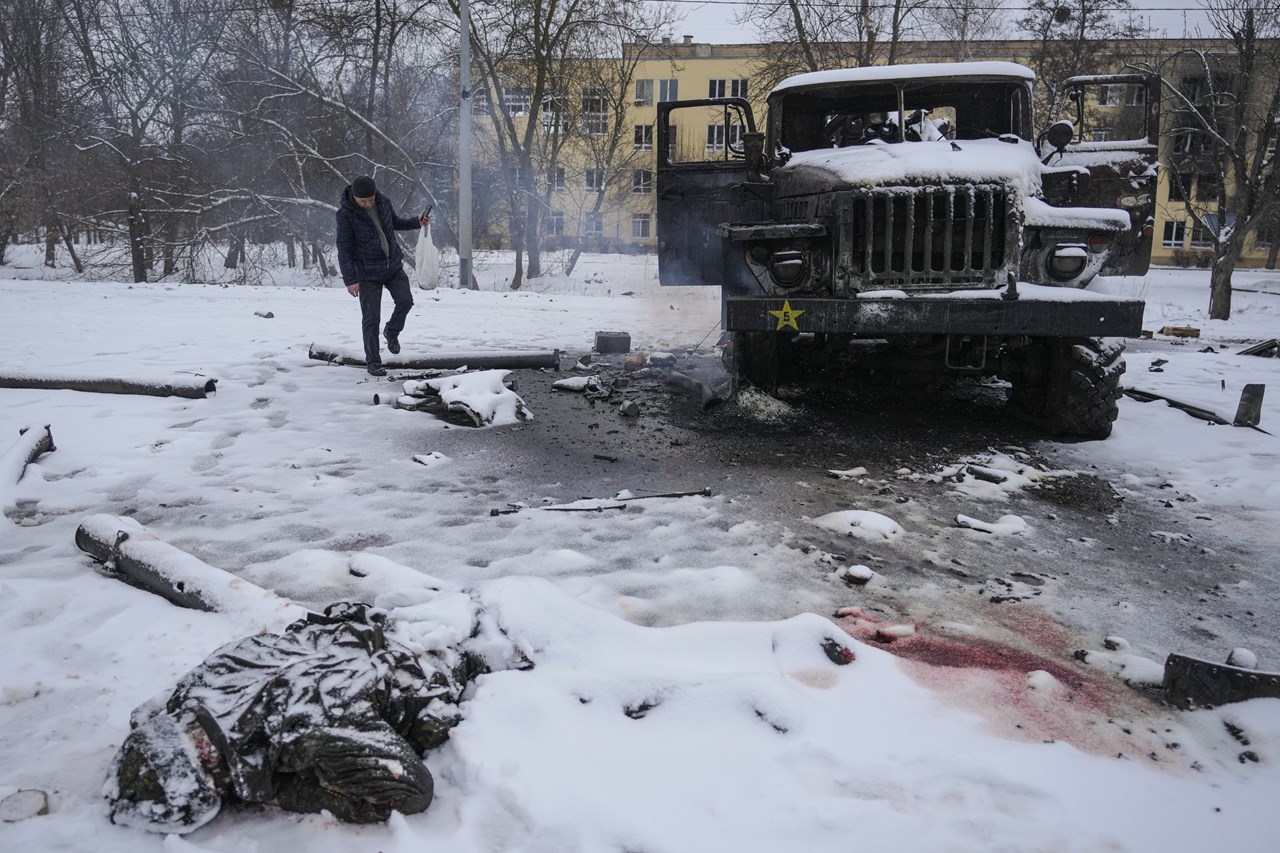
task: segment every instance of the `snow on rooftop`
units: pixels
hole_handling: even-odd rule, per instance
[[[1035,73],[1030,69],[1017,63],[994,61],[989,62],[925,63],[838,69],[805,73],[785,79],[774,88],[771,94],[802,87],[857,83],[911,80],[942,77],[1012,77],[1020,79],[1035,80]]]

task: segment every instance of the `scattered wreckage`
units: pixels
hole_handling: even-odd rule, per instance
[[[886,339],[902,376],[995,375],[1011,383],[1010,401],[1024,416],[1058,434],[1105,439],[1117,415],[1123,344],[1102,339],[1140,334],[1144,303],[1082,290],[1095,276],[1144,274],[1149,266],[1156,180],[1159,77],[1133,74],[1073,78],[1063,85],[1075,106],[1075,122],[1062,120],[1037,134],[1033,127],[1033,71],[1015,63],[985,62],[871,67],[806,73],[784,80],[768,96],[767,124],[759,130],[749,101],[734,96],[658,104],[657,217],[660,284],[720,286],[735,375],[769,391],[805,363],[815,372],[845,353],[854,339]],[[1113,84],[1143,89],[1146,106],[1124,113],[1133,125],[1114,129],[1124,141],[1086,142],[1087,125],[1096,118],[1084,92]],[[707,145],[679,145],[678,127],[708,126]]]

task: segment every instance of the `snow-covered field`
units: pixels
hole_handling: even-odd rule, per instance
[[[25,426],[50,425],[57,448],[0,493],[0,799],[22,788],[48,792],[50,813],[0,825],[0,850],[613,851],[1000,851],[1272,851],[1271,808],[1280,794],[1280,699],[1187,714],[1131,705],[1077,709],[1074,733],[1046,739],[1065,689],[1051,673],[1037,670],[956,685],[943,670],[905,661],[844,635],[814,588],[798,579],[807,560],[784,533],[718,496],[639,501],[621,513],[488,512],[515,499],[531,505],[568,502],[555,470],[517,472],[475,432],[386,405],[396,385],[307,358],[311,342],[358,349],[359,305],[342,290],[280,275],[291,287],[43,281],[45,270],[0,268],[0,373],[218,379],[218,393],[204,400],[0,389],[0,454]],[[285,623],[252,607],[217,614],[188,611],[98,574],[72,542],[78,523],[95,512],[133,517],[170,544],[314,609],[340,599],[373,600],[429,639],[432,601],[454,590],[469,589],[536,666],[482,677],[449,744],[425,757],[436,779],[436,800],[427,812],[364,828],[265,808],[235,807],[181,840],[109,825],[101,783],[135,706],[165,690],[219,645]],[[501,292],[502,257],[477,262],[482,291],[420,291],[404,337],[405,355],[435,351],[549,348],[586,352],[596,330],[626,329],[640,351],[714,341],[720,307],[713,290],[658,291],[652,257],[586,257],[572,278],[553,277],[522,293]],[[1111,440],[1055,448],[1056,459],[1100,472],[1138,496],[1191,495],[1224,525],[1248,524],[1280,544],[1280,439],[1253,430],[1209,425],[1161,404],[1125,400]],[[1202,337],[1173,346],[1166,336],[1131,346],[1126,384],[1232,415],[1245,383],[1269,385],[1261,426],[1280,433],[1280,360],[1237,356],[1243,342],[1280,337],[1280,272],[1238,272],[1236,300],[1231,322],[1207,322],[1207,272],[1157,270],[1143,280],[1110,280],[1098,288],[1145,297],[1148,326],[1197,325]],[[838,667],[821,650],[828,636],[852,646],[857,660]],[[1101,724],[1106,715],[1130,714],[1132,732]],[[1247,747],[1230,735],[1226,722],[1247,734]],[[511,494],[515,482],[536,484],[528,494]]]

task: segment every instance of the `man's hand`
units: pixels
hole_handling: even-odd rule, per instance
[[[430,213],[425,211],[419,215],[419,222],[421,227],[428,227],[430,220]]]
[[[359,283],[354,283],[347,286],[347,290],[350,295],[354,297],[358,297],[360,287]]]

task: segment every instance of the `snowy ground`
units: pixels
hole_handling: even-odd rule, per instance
[[[0,279],[0,371],[83,376],[217,377],[218,393],[204,400],[2,389],[0,454],[26,425],[50,424],[58,448],[0,492],[0,649],[0,799],[21,788],[48,791],[51,814],[0,825],[2,849],[33,850],[583,851],[844,850],[855,844],[886,850],[1271,851],[1269,810],[1280,793],[1280,700],[1261,700],[1203,713],[1166,712],[1117,692],[1066,714],[1067,685],[1048,671],[959,672],[901,660],[841,632],[863,622],[855,611],[836,622],[782,529],[717,496],[638,501],[620,513],[488,512],[515,499],[533,506],[569,502],[557,471],[515,471],[474,432],[384,405],[398,386],[307,358],[311,342],[358,348],[358,304],[342,290],[278,276],[292,287],[34,281],[46,272],[31,262]],[[169,543],[312,608],[343,598],[372,599],[412,623],[430,610],[431,586],[472,589],[536,665],[533,670],[499,672],[482,678],[449,745],[426,756],[437,781],[437,800],[426,813],[363,829],[267,809],[233,808],[181,841],[108,825],[100,791],[107,763],[128,730],[128,715],[223,643],[283,624],[248,608],[218,615],[188,611],[99,575],[72,542],[77,524],[94,512],[133,517]],[[485,290],[420,292],[404,338],[406,353],[506,348],[588,350],[595,330],[626,329],[643,351],[714,341],[719,308],[712,291],[658,291],[651,257],[588,257],[574,274],[517,294],[501,292],[502,258],[478,264]],[[1196,420],[1163,404],[1126,400],[1111,440],[1050,448],[1065,465],[1096,469],[1141,498],[1187,496],[1224,525],[1247,525],[1280,543],[1280,461],[1275,436]],[[1200,340],[1134,342],[1125,383],[1231,415],[1245,383],[1270,385],[1261,426],[1280,432],[1280,360],[1235,356],[1244,342],[1280,336],[1280,273],[1239,272],[1236,304],[1231,322],[1207,322],[1207,273],[1159,270],[1141,281],[1113,280],[1104,287],[1148,300],[1147,327],[1198,325]],[[829,635],[853,645],[858,659],[837,667],[820,648]],[[1127,738],[1101,719],[1132,719]],[[623,711],[651,705],[639,720]]]

